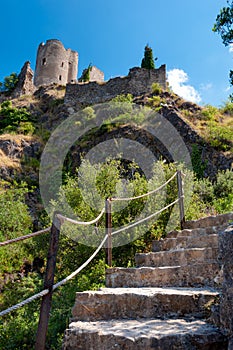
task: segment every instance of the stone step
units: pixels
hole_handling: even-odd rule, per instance
[[[171,317],[175,318],[184,317],[208,317],[210,312],[211,305],[215,304],[219,294],[216,290],[205,288],[206,289],[172,288],[103,288],[98,291],[89,291],[76,293],[76,299],[75,304],[72,310],[73,321],[91,321],[117,319],[155,318],[166,317]]]
[[[203,263],[197,264],[183,266],[161,267],[151,267],[129,268],[117,267],[106,269],[106,287],[114,288],[121,287],[163,287],[167,286],[174,287],[198,287],[207,286],[216,287],[220,270],[218,263]]]
[[[175,230],[170,232],[166,235],[166,238],[173,238],[187,236],[197,236],[202,235],[217,234],[222,231],[222,228],[226,228],[223,226],[215,226],[211,227],[201,228],[188,229],[184,229],[180,231]]]
[[[197,220],[192,221],[188,221],[184,223],[184,228],[193,229],[202,227],[219,226],[228,226],[229,222],[232,222],[233,220],[233,212],[225,214],[222,214],[214,216],[205,217]]]
[[[217,234],[211,234],[211,235],[189,236],[185,236],[173,238],[167,238],[159,240],[153,241],[152,244],[152,251],[154,252],[172,250],[182,249],[195,248],[205,248],[207,247],[218,248],[218,241],[219,235]]]
[[[198,263],[209,262],[209,263],[217,261],[218,252],[218,248],[192,248],[188,249],[180,249],[165,251],[145,253],[136,253],[135,257],[136,267],[149,266],[155,267],[174,266],[180,266],[193,264]]]
[[[166,320],[156,319],[148,319],[126,320],[114,320],[90,322],[73,322],[69,325],[69,329],[66,330],[62,348],[64,350],[127,350],[194,350],[227,350],[227,340],[217,328],[201,320],[190,321],[183,319],[170,319]]]

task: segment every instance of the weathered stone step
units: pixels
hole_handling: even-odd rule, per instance
[[[184,319],[170,319],[166,320],[156,319],[140,319],[136,320],[119,320],[88,322],[72,322],[66,331],[62,349],[67,350],[130,350],[197,350],[227,350],[227,340],[217,328],[201,320],[196,320],[190,322]]]
[[[188,229],[184,229],[180,231],[175,230],[168,233],[166,237],[167,238],[173,238],[187,236],[195,236],[204,235],[217,234],[222,231],[225,227],[223,226],[214,226],[212,227],[200,228]]]
[[[188,221],[184,223],[184,228],[186,228],[193,229],[202,227],[219,226],[228,226],[229,222],[233,221],[233,212],[225,214],[222,214],[214,216],[205,217],[197,220],[192,221]]]
[[[216,287],[216,283],[215,281],[220,271],[219,264],[217,263],[203,263],[199,264],[182,266],[162,267],[151,267],[129,268],[114,267],[106,270],[106,287],[116,288],[117,287],[163,287],[167,286],[176,287],[186,287],[209,286]]]
[[[192,248],[188,249],[180,249],[165,251],[145,253],[136,253],[135,257],[136,267],[149,266],[155,267],[174,266],[180,266],[193,264],[198,263],[209,262],[209,263],[217,261],[218,252],[218,248]]]
[[[204,288],[206,289],[172,288],[103,288],[98,291],[89,291],[76,293],[76,301],[72,311],[73,321],[91,321],[117,319],[149,318],[170,317],[176,318],[188,316],[197,317],[208,317],[210,308],[216,301],[219,294],[216,290]]]
[[[203,248],[208,247],[217,248],[218,246],[218,238],[219,238],[218,234],[213,234],[209,235],[191,236],[187,236],[172,238],[167,238],[159,240],[153,241],[152,244],[152,251],[155,252],[161,251],[181,249],[184,248],[184,249],[189,248]]]

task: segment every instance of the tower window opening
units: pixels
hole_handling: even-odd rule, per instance
[[[42,61],[42,65],[46,65],[46,58],[43,58]]]
[[[64,62],[62,62],[61,65],[61,67],[64,67]]]
[[[59,81],[63,80],[62,79],[62,76],[60,74],[59,76]]]

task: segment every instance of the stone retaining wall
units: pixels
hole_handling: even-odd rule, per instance
[[[151,87],[153,83],[159,83],[163,89],[166,89],[166,66],[162,65],[160,68],[151,70],[136,67],[131,69],[130,70],[128,76],[122,77],[118,77],[111,79],[105,83],[90,82],[85,84],[67,84],[66,88],[65,101],[67,105],[76,107],[96,104],[105,102],[112,99],[117,96],[123,94],[131,94],[134,96],[138,96],[145,93],[151,92]]]

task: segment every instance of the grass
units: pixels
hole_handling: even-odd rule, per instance
[[[22,140],[29,141],[40,141],[39,137],[38,137],[34,135],[15,134],[14,134],[4,134],[0,135],[0,140],[5,141],[3,140],[8,140],[13,141],[19,145],[20,145]]]
[[[219,109],[215,107],[210,106],[206,106],[196,113],[192,113],[188,110],[183,110],[182,115],[185,121],[208,143],[215,148],[220,151],[229,152],[233,152],[233,113],[226,113],[223,108]]]
[[[13,159],[9,157],[8,158],[0,148],[0,161],[1,167],[13,168],[14,169],[20,170],[21,168],[20,161],[17,159]]]

